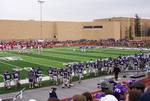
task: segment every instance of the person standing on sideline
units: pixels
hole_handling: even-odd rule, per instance
[[[12,88],[11,87],[11,83],[12,77],[10,72],[6,71],[3,73],[4,85],[4,87],[8,89]]]
[[[20,83],[20,72],[15,70],[12,72],[12,76],[14,83],[17,87],[18,88],[20,88],[21,84]]]
[[[56,93],[56,89],[58,89],[54,87],[50,88],[53,90],[49,92],[49,98],[58,98],[57,94]]]
[[[118,76],[121,71],[119,67],[116,65],[115,64],[114,69],[113,71],[115,80],[118,81]]]

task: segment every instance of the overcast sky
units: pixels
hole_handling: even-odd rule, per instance
[[[43,5],[43,20],[54,21],[91,21],[94,19],[106,18],[111,17],[135,17],[133,16],[137,13],[140,17],[146,18],[150,18],[150,0],[45,0],[45,2]],[[40,18],[40,7],[38,2],[36,1],[38,0],[0,0],[0,19],[11,19],[24,20],[28,20],[32,19],[35,20],[39,20]]]

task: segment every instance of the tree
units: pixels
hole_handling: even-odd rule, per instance
[[[132,40],[133,40],[132,31],[131,25],[129,28],[129,39]]]
[[[147,36],[150,36],[150,28],[147,28]]]
[[[134,27],[135,29],[135,36],[140,37],[142,36],[141,31],[141,22],[140,24],[141,20],[140,18],[136,13],[134,21],[135,25]]]

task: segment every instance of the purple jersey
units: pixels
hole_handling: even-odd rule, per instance
[[[11,74],[6,72],[6,73],[3,74],[4,78],[4,80],[11,80]]]
[[[18,79],[19,77],[19,72],[13,72],[12,75],[14,79]]]
[[[57,76],[58,75],[57,70],[54,70],[53,72],[53,76]]]

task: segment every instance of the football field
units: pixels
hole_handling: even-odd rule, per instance
[[[3,80],[2,75],[5,70],[11,71],[14,70],[20,70],[21,72],[21,78],[23,79],[27,78],[27,73],[31,67],[41,67],[43,70],[44,76],[48,75],[48,71],[49,67],[64,68],[66,64],[70,63],[79,62],[84,62],[88,61],[92,59],[94,61],[97,59],[101,59],[110,57],[115,58],[119,56],[119,55],[124,56],[136,54],[139,54],[140,52],[141,51],[132,50],[128,50],[110,49],[105,48],[97,49],[99,48],[93,49],[89,49],[85,52],[81,52],[79,48],[80,47],[65,47],[61,48],[56,48],[44,49],[42,53],[39,54],[36,49],[29,53],[19,53],[18,51],[14,51],[0,52],[0,82],[4,81]]]

